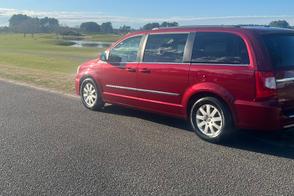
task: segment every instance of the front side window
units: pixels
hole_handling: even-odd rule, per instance
[[[188,34],[152,34],[154,35],[149,35],[144,54],[143,62],[158,62],[177,63],[181,63],[183,62],[184,52],[188,36]]]
[[[138,53],[139,50],[142,37],[143,36],[138,36],[136,37],[132,37],[125,40],[121,42],[113,48],[111,49],[109,59],[110,62],[114,62],[118,63],[123,62],[135,62],[137,61]]]
[[[228,33],[201,32],[196,34],[196,37],[193,49],[192,56],[192,63],[200,63],[221,64],[249,64],[249,58],[247,48],[242,38],[236,35]]]

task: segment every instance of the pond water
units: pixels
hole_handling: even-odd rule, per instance
[[[71,47],[76,47],[81,48],[85,47],[98,48],[107,48],[113,43],[109,42],[104,42],[94,41],[78,40],[63,40],[63,42],[67,45]]]

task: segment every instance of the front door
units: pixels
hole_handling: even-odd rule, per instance
[[[118,103],[128,105],[130,105],[130,100],[137,96],[137,92],[133,90],[129,90],[136,88],[136,80],[139,52],[141,41],[144,35],[137,35],[139,36],[131,37],[127,38],[116,45],[110,50],[109,57],[108,61],[104,64],[103,71],[103,76],[101,76],[103,85],[103,95],[105,100],[114,103]]]

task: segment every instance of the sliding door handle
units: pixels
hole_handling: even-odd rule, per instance
[[[151,70],[146,68],[143,68],[139,70],[141,71],[139,72],[144,73],[151,73]]]
[[[125,69],[129,72],[136,72],[137,71],[136,68],[133,68],[129,67]]]

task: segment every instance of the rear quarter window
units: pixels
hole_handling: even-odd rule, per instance
[[[246,45],[242,38],[234,34],[229,33],[207,32],[200,32],[196,33],[196,37],[193,49],[192,56],[192,62],[195,63],[220,64],[246,65],[250,64],[249,63],[249,57]]]

